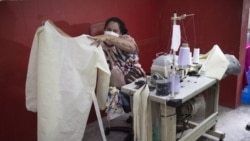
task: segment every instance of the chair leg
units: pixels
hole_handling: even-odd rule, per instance
[[[105,130],[105,135],[109,135],[110,131],[118,131],[128,133],[132,132],[132,128],[131,127],[127,127],[118,126],[114,127],[107,127]]]
[[[131,116],[130,115],[126,121],[128,123],[133,124],[133,117]]]
[[[115,127],[107,127],[105,130],[105,135],[109,135],[110,131],[118,131],[128,133],[128,134],[124,140],[122,141],[133,141],[133,131],[131,127],[127,127],[117,126]]]
[[[125,141],[134,141],[133,136],[134,138],[134,135],[132,131],[131,134],[130,132],[124,140]]]

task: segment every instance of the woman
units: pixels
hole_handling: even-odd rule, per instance
[[[104,34],[102,35],[94,36],[90,36],[89,38],[94,40],[93,44],[97,44],[97,46],[102,45],[104,51],[106,56],[107,61],[109,65],[111,72],[111,86],[116,86],[119,90],[122,85],[123,85],[131,82],[138,78],[146,76],[145,75],[145,73],[141,67],[139,63],[138,52],[139,51],[136,43],[134,39],[129,35],[128,36],[128,31],[123,21],[120,19],[116,17],[110,17],[105,23],[104,30]],[[119,70],[122,75],[119,75]]]

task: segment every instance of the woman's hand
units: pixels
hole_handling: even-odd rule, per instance
[[[108,37],[106,37],[110,35],[97,35],[99,36],[88,36],[88,38],[93,40],[93,43],[92,41],[91,45],[95,45],[96,44],[98,48],[100,44],[108,39]]]
[[[96,44],[98,48],[100,44],[105,41],[106,42],[110,43],[124,51],[131,53],[137,52],[138,50],[137,51],[137,46],[135,42],[129,40],[124,38],[116,37],[109,35],[99,35],[95,36],[88,36],[88,38],[93,40],[94,42],[90,44],[92,45]]]

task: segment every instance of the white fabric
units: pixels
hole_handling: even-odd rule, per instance
[[[181,41],[181,36],[180,25],[173,25],[172,37],[172,41],[171,48],[172,50],[177,51],[179,48]]]
[[[104,35],[111,35],[112,36],[119,37],[119,34],[112,31],[104,31]]]
[[[222,51],[218,45],[214,45],[212,49],[205,55],[204,54],[203,58],[207,58],[206,59],[203,65],[205,65],[205,76],[212,78],[214,78],[218,80],[221,80],[225,73],[228,67],[229,63],[229,62]]]
[[[147,85],[145,86],[143,86],[138,90],[134,93],[133,98],[133,115],[134,141],[152,141],[152,123],[151,110],[151,106],[149,98],[148,100],[149,93],[149,89]]]
[[[88,35],[83,35],[76,37],[69,37],[59,29],[51,23],[47,21],[43,26],[39,27],[35,35],[32,46],[30,56],[26,84],[26,109],[33,112],[37,112],[38,131],[38,141],[81,141],[86,127],[87,121],[93,100],[92,96],[96,92],[97,100],[100,109],[104,109],[109,87],[110,73],[102,48],[90,45],[92,41],[86,37]]]

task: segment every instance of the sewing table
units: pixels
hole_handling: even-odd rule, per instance
[[[217,121],[218,111],[219,87],[219,81],[215,79],[203,76],[201,77],[188,76],[181,82],[180,91],[174,97],[168,96],[156,96],[156,90],[150,92],[149,99],[151,102],[155,102],[159,104],[160,108],[160,116],[161,125],[160,130],[161,134],[161,141],[177,141],[176,127],[176,108],[189,100],[200,94],[205,94],[206,107],[205,110],[205,118],[199,123],[189,121],[189,126],[193,128],[189,131],[178,140],[179,141],[193,141],[198,139],[201,135],[207,134],[215,137],[220,140],[224,140],[225,134],[221,132],[216,130],[215,127]],[[136,86],[134,82],[121,87],[121,91],[126,94],[131,95],[136,91]]]

